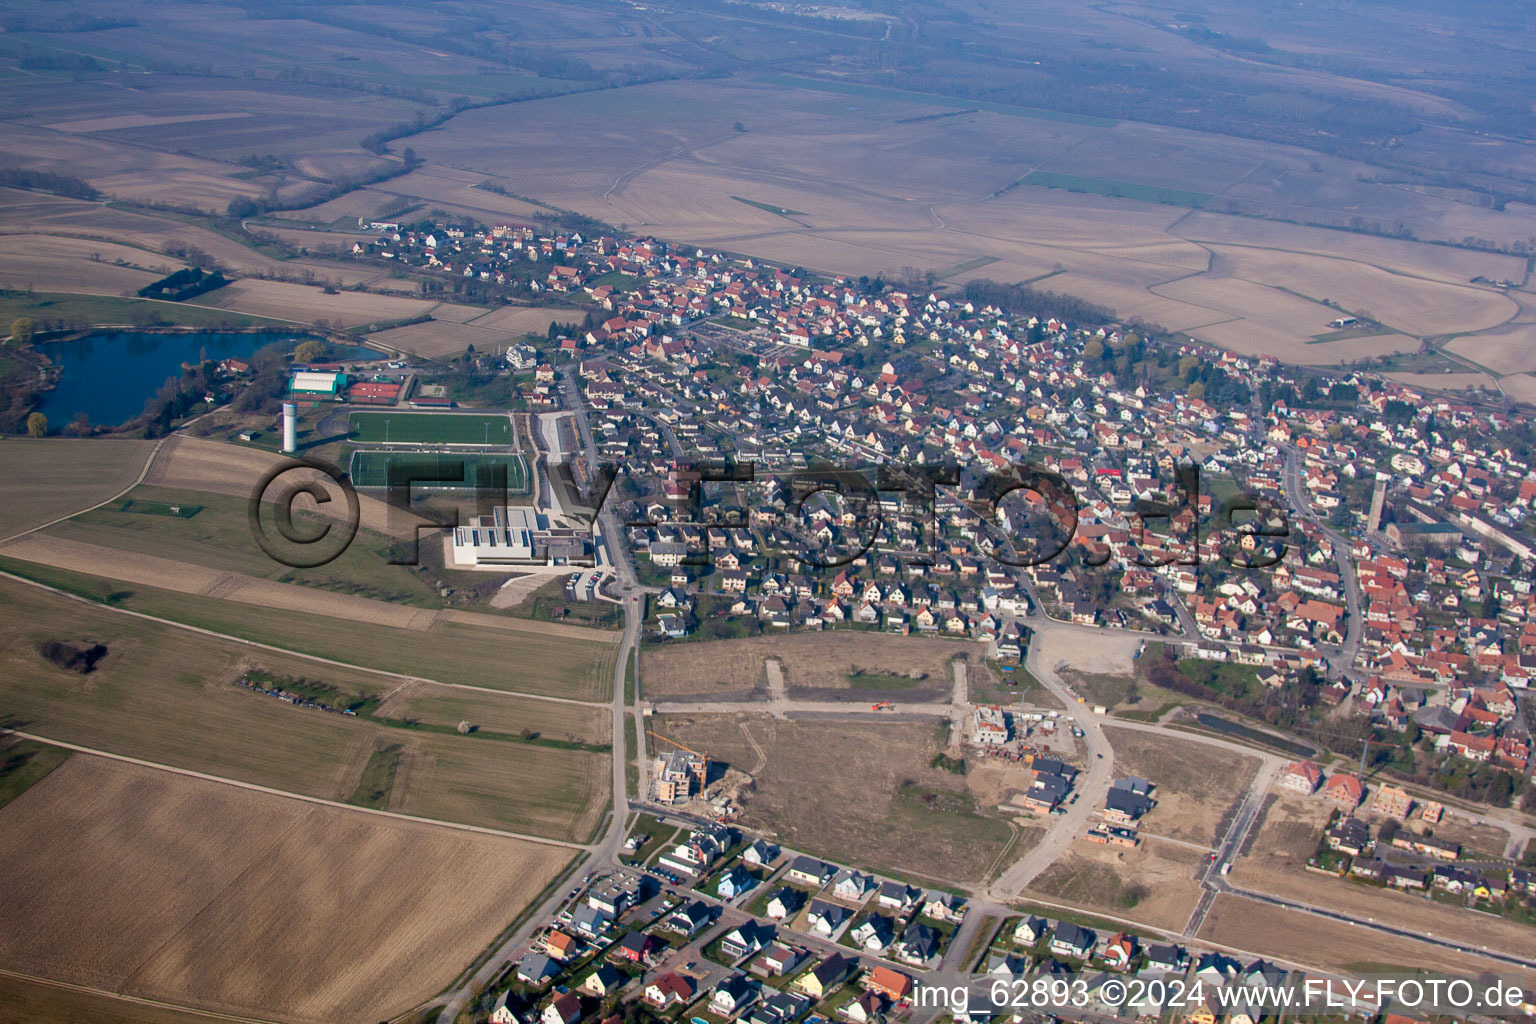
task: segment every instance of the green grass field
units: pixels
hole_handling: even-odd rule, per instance
[[[0,579],[0,712],[18,727],[54,739],[306,795],[345,800],[363,788],[362,799],[384,788],[383,764],[370,765],[374,752],[399,743],[405,750],[394,798],[405,813],[562,838],[586,839],[605,808],[609,763],[607,753],[415,729],[302,708],[232,684],[254,659],[273,676],[315,678],[346,693],[383,693],[398,685],[398,680],[246,646],[70,600],[12,580]],[[59,637],[91,636],[110,650],[95,672],[83,677],[52,666],[37,653],[38,642]],[[533,702],[518,702],[529,728],[558,727],[558,720],[544,724]]]
[[[389,466],[394,463],[410,466],[428,465],[423,473],[412,469],[412,475],[449,481],[460,480],[465,482],[433,484],[422,482],[412,484],[413,491],[473,489],[479,477],[479,466],[506,466],[508,494],[527,494],[529,489],[529,475],[526,461],[522,455],[400,451],[358,450],[353,453],[348,472],[358,488],[383,488],[388,486]]]
[[[147,586],[122,584],[106,578],[0,557],[0,569],[100,602],[237,637],[368,668],[407,673],[439,681],[593,701],[607,701],[611,695],[617,634],[593,630],[590,639],[552,633],[540,623],[523,623],[509,617],[490,626],[448,620],[427,631],[405,630],[348,619],[332,618],[169,591]]]
[[[190,519],[202,510],[203,506],[198,504],[174,504],[152,501],[129,499],[120,504],[118,511]]]
[[[23,316],[33,317],[39,330],[61,324],[72,328],[100,324],[173,324],[198,327],[224,327],[273,326],[282,322],[270,318],[166,301],[66,293],[32,293],[0,289],[0,322],[8,326],[13,319]]]
[[[372,443],[483,445],[512,445],[511,419],[503,414],[462,414],[419,412],[355,412],[350,417],[349,436],[358,441]]]
[[[141,485],[127,495],[128,508],[116,503],[81,514],[47,529],[47,535],[134,553],[174,559],[186,563],[399,604],[438,609],[443,603],[435,587],[409,566],[391,564],[392,542],[383,535],[361,529],[353,542],[339,557],[326,565],[308,569],[291,569],[269,557],[252,542],[246,500],[232,496]],[[305,528],[324,520],[301,512],[295,518]],[[168,514],[171,507],[182,508],[182,515]],[[187,517],[188,509],[201,509],[195,516]]]
[[[66,761],[70,755],[70,751],[29,740],[22,740],[6,745],[0,745],[0,808],[9,803]]]

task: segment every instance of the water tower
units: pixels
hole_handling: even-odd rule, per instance
[[[297,409],[295,403],[282,403],[282,452],[290,454],[296,452],[296,431]]]

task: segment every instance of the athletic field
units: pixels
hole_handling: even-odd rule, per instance
[[[387,412],[353,412],[350,417],[349,436],[354,440],[371,443],[407,444],[512,445],[511,420],[506,414],[463,414],[391,411]]]
[[[410,475],[417,479],[412,485],[413,490],[461,490],[475,487],[480,466],[505,465],[508,494],[528,493],[528,466],[522,455],[463,452],[439,452],[360,450],[353,453],[349,470],[353,484],[359,488],[383,488],[388,486],[389,465],[394,462],[409,468]],[[434,478],[442,482],[429,482]]]

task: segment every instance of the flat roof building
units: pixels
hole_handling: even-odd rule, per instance
[[[545,564],[550,565],[571,564],[587,554],[590,547],[584,534],[577,530],[550,527],[546,518],[528,506],[498,506],[491,516],[475,516],[465,524],[454,529],[452,543],[454,563],[461,565]]]

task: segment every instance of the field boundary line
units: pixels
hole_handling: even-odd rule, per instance
[[[179,435],[173,433],[162,437],[150,452],[137,478],[131,483],[115,494],[87,508],[77,510],[58,517],[48,522],[0,539],[1,545],[47,529],[64,521],[100,508],[117,500],[142,484],[146,478],[153,464],[166,442]]]
[[[593,701],[513,690],[449,682],[346,662],[224,633],[131,609],[116,607],[78,595],[20,575],[0,570],[0,577],[41,589],[66,599],[109,612],[125,615],[230,642],[346,669],[384,676],[408,682],[420,682],[436,686],[543,701],[593,707],[609,707],[611,701]]]
[[[352,811],[432,826],[437,826],[587,852],[591,849],[589,845],[456,822],[370,808],[231,779],[190,769],[181,768],[71,743],[15,729],[0,728],[0,732],[75,752],[243,789],[348,811]]]
[[[191,1015],[208,1017],[215,1020],[244,1022],[248,1024],[282,1024],[280,1022],[265,1018],[257,1018],[219,1012],[126,994],[79,984],[56,980],[0,968],[0,975],[45,986],[118,1000],[137,1005],[167,1009]]]

